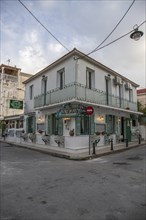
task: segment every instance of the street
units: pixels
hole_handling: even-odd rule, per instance
[[[73,161],[50,156],[42,153],[6,144],[0,143],[1,161],[0,165],[1,173],[0,189],[1,193],[0,197],[1,213],[1,220],[88,220],[146,220],[146,211],[145,170],[146,161],[145,159],[146,153],[145,146],[140,146],[136,148],[119,153],[105,156],[91,160],[83,161]]]

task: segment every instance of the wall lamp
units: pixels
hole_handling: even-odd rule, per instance
[[[137,41],[143,36],[143,32],[138,30],[138,25],[136,25],[138,24],[134,25],[133,29],[135,30],[131,33],[130,38],[136,41]]]

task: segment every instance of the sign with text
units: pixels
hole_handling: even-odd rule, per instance
[[[10,100],[9,107],[9,108],[16,109],[23,109],[23,101],[17,100]]]

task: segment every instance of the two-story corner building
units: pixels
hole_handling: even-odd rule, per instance
[[[7,128],[23,128],[23,122],[24,104],[25,86],[23,82],[33,75],[31,74],[21,72],[21,69],[16,67],[17,66],[14,67],[9,65],[1,64],[0,67],[0,123],[4,121],[6,124],[7,122]]]
[[[25,104],[26,102],[25,115],[25,129],[26,133],[36,133],[36,143],[43,144],[42,137],[42,132],[50,136],[50,145],[55,146],[62,140],[58,141],[57,137],[63,137],[62,145],[67,148],[71,148],[73,149],[87,147],[89,144],[89,135],[100,134],[100,140],[99,145],[105,145],[107,135],[112,135],[114,142],[118,141],[122,138],[123,140],[127,138],[131,142],[131,130],[132,126],[136,126],[138,113],[137,110],[137,99],[136,88],[139,86],[135,83],[86,55],[74,48],[73,50],[33,76],[25,81],[26,89]],[[90,116],[86,115],[86,106],[92,106],[95,112]]]

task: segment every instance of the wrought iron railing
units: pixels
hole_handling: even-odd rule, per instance
[[[125,109],[129,109],[135,111],[137,111],[137,103],[133,102],[131,102],[128,100],[120,98],[117,96],[116,96],[109,94],[108,97],[106,92],[96,89],[88,89],[86,86],[79,83],[74,83],[76,82],[65,85],[63,89],[56,88],[47,92],[46,95],[42,94],[39,95],[34,98],[34,106],[35,108],[53,104],[55,104],[74,99],[103,105]]]

